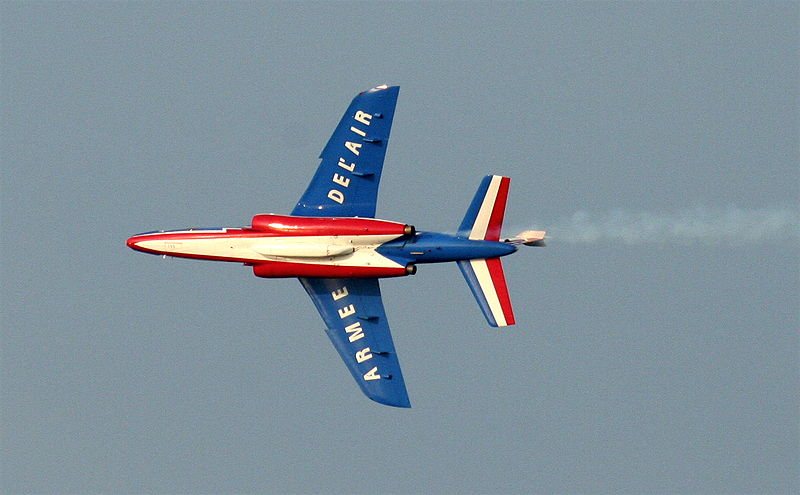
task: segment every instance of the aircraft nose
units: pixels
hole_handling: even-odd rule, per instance
[[[137,244],[140,240],[141,239],[137,236],[133,236],[129,238],[128,238],[126,242],[127,247],[132,248],[130,249],[138,250],[138,248]]]
[[[147,239],[143,235],[137,234],[127,239],[126,243],[127,247],[138,251],[150,253],[151,251],[142,245]]]

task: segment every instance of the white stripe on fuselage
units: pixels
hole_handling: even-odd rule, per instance
[[[469,239],[474,240],[484,240],[495,204],[500,185],[502,180],[502,176],[493,176],[486,193],[472,228]]]
[[[380,254],[375,249],[385,243],[401,236],[399,235],[351,235],[345,236],[226,237],[144,240],[137,243],[140,247],[166,255],[179,256],[199,256],[257,262],[264,261],[276,261],[326,265],[390,267],[404,267]],[[206,230],[187,231],[151,234],[156,235],[187,233],[210,232]],[[330,255],[315,257],[313,251],[330,253]]]

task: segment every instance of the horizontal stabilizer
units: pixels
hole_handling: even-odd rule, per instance
[[[500,258],[491,258],[489,259],[476,259],[459,261],[458,264],[473,294],[489,324],[496,327],[513,325],[515,321],[510,298]]]

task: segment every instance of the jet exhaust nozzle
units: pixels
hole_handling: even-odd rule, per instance
[[[504,242],[516,245],[522,244],[527,246],[542,247],[546,245],[544,241],[546,237],[546,231],[539,231],[529,230],[521,232],[512,238],[503,240]]]

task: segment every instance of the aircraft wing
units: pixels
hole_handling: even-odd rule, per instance
[[[357,95],[350,104],[320,156],[321,162],[311,182],[291,214],[297,216],[344,216],[375,217],[378,188],[399,90],[398,86],[388,87],[383,85]]]
[[[378,279],[300,278],[300,282],[310,296],[326,324],[326,332],[361,389],[370,399],[383,404],[398,407],[411,407],[382,303]]]

